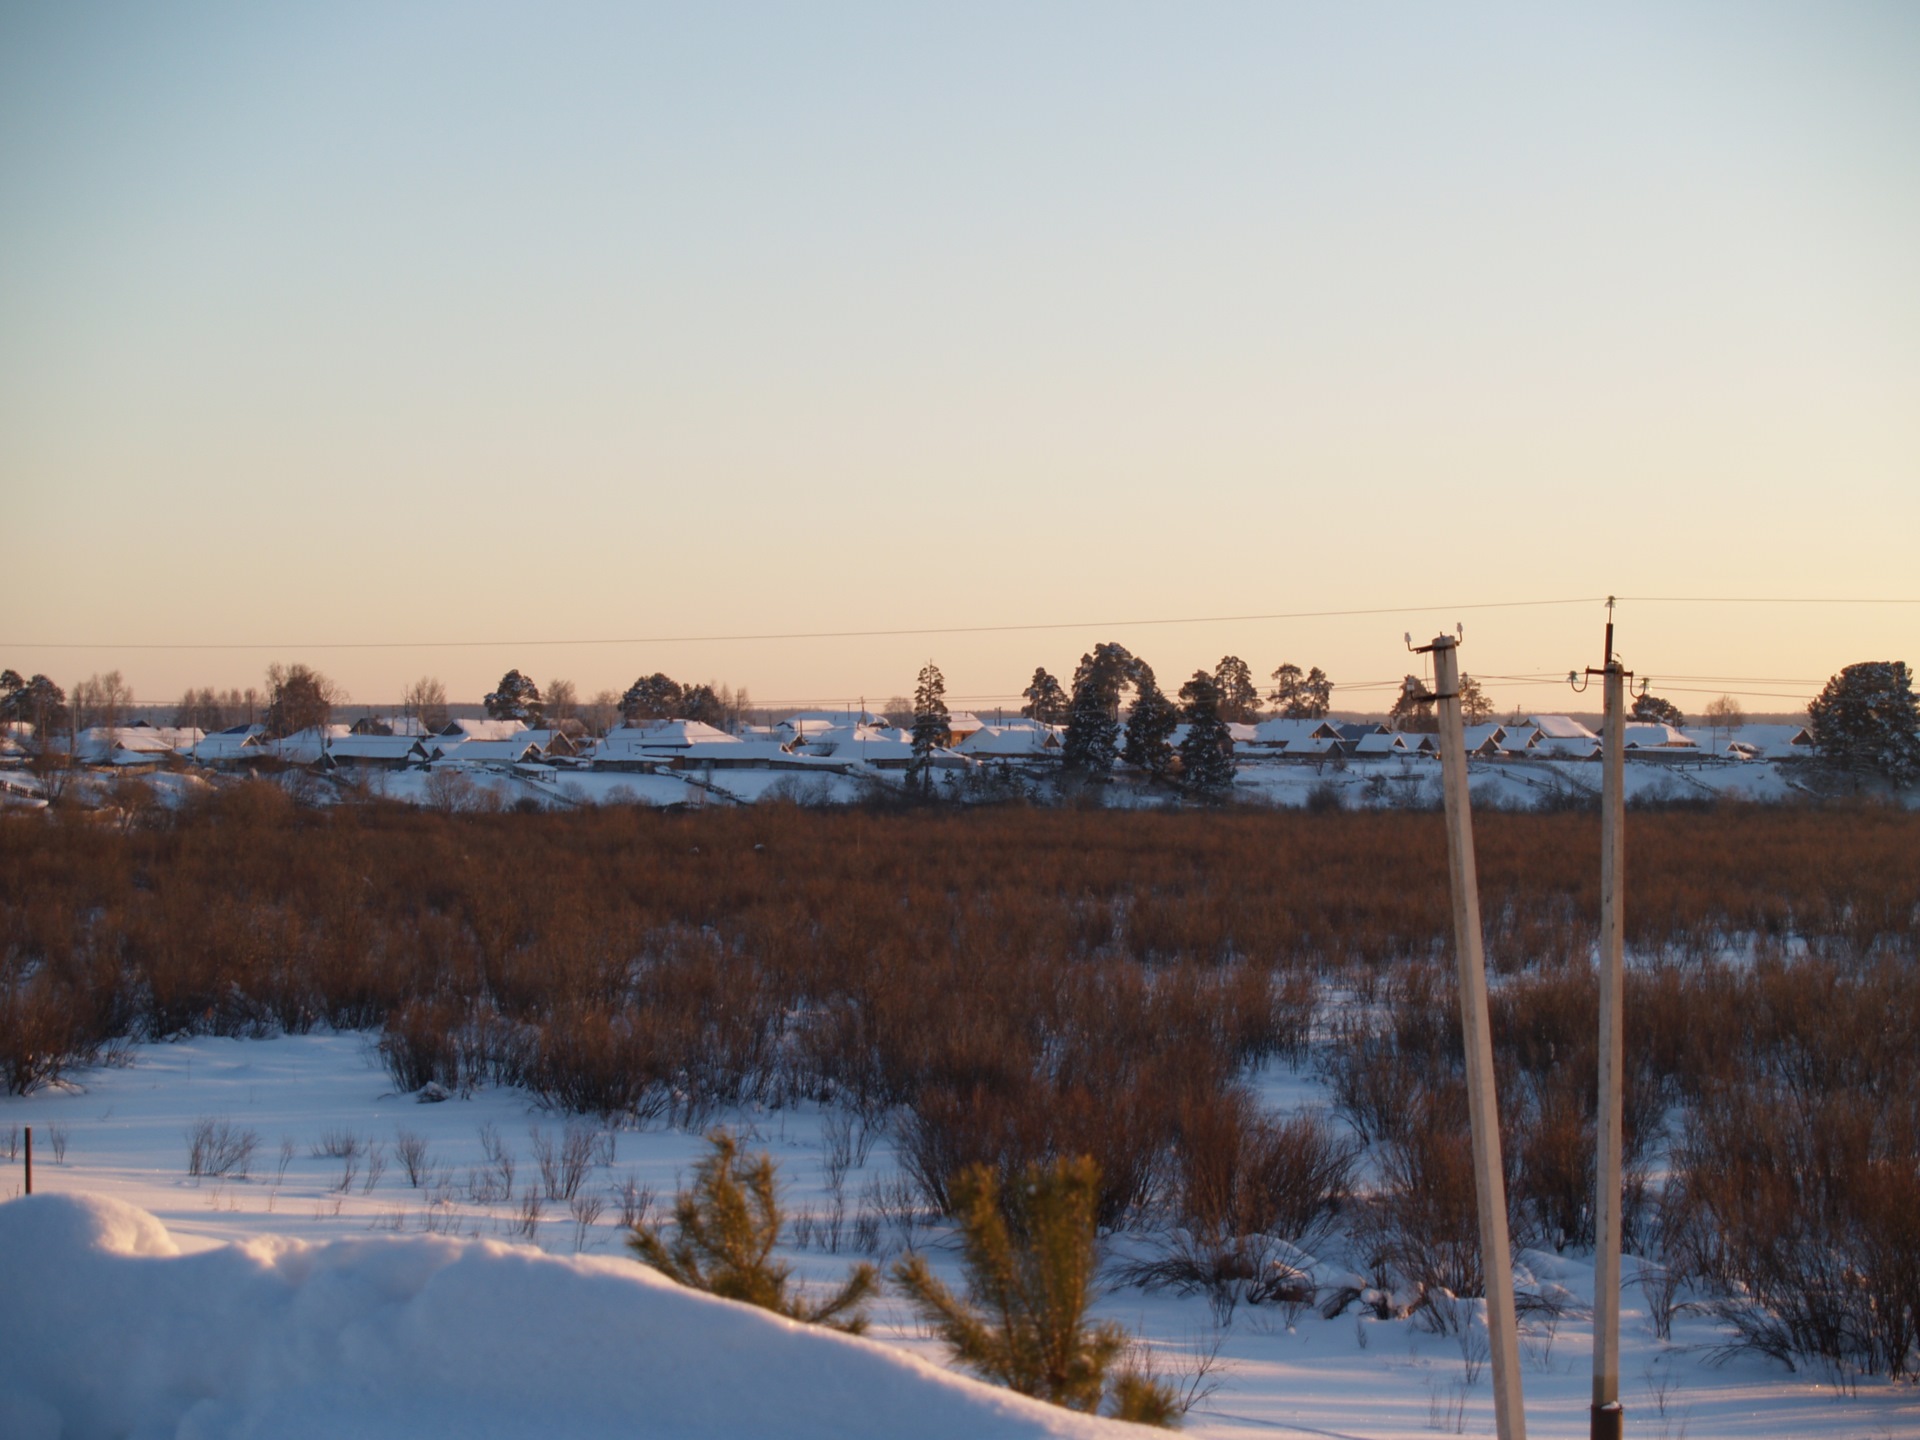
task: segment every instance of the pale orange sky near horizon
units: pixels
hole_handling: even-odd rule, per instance
[[[0,476],[11,544],[0,665],[72,681],[118,667],[144,702],[259,681],[269,661],[307,661],[377,705],[422,673],[475,700],[509,667],[616,691],[647,671],[743,685],[765,703],[887,698],[932,657],[959,701],[987,708],[1109,638],[1148,658],[1167,688],[1224,654],[1326,666],[1348,707],[1384,708],[1355,686],[1419,669],[1400,642],[1466,623],[1465,667],[1490,676],[1552,676],[1598,660],[1604,596],[1920,598],[1920,10],[1896,4],[1379,7],[751,6],[697,14],[649,6],[47,7],[0,3]],[[1755,710],[1791,710],[1844,663],[1920,656],[1920,605],[1671,604],[1623,600],[1620,651],[1690,710],[1726,690]],[[1058,624],[1059,629],[856,638],[548,646],[532,642]],[[1562,686],[1491,682],[1500,707],[1581,708]],[[1128,627],[1115,622],[1339,610],[1396,613]]]

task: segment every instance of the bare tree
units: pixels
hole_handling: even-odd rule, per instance
[[[621,713],[620,696],[606,688],[596,693],[584,710],[589,730],[596,734],[605,734],[614,724]]]
[[[120,726],[133,699],[131,688],[124,681],[119,671],[115,670],[103,675],[96,674],[74,686],[72,702],[73,723],[76,730],[98,727],[112,729]]]
[[[276,662],[267,671],[270,693],[267,717],[267,732],[275,738],[284,737],[309,729],[321,729],[329,723],[334,706],[346,698],[340,687],[322,674],[301,663],[283,666]]]
[[[1731,695],[1723,695],[1705,705],[1702,714],[1722,746],[1730,742],[1732,731],[1745,723],[1745,713],[1742,706]]]
[[[401,703],[404,716],[419,722],[424,729],[432,731],[443,729],[448,722],[446,690],[442,682],[435,677],[422,677],[405,688]]]
[[[580,714],[580,704],[574,682],[564,679],[550,680],[545,692],[545,719],[549,725],[559,727],[567,721],[578,719]]]

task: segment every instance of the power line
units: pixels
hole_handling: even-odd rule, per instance
[[[1784,604],[1807,605],[1920,605],[1920,598],[1878,597],[1788,597],[1772,596],[1720,597],[1690,596],[1622,596],[1615,597],[1619,603],[1662,604]]]
[[[295,643],[243,642],[26,642],[0,640],[0,645],[17,649],[94,650],[192,650],[253,651],[375,650],[580,647],[630,645],[704,644],[931,636],[1260,622],[1414,614],[1418,613],[1599,604],[1599,598],[1575,598],[1417,605],[1253,614],[834,631],[590,638],[507,639],[424,641],[330,641]]]
[[[457,640],[253,642],[172,641],[168,642],[40,641],[0,640],[0,646],[29,650],[223,651],[410,650],[492,649],[743,643],[886,638],[1249,623],[1602,604],[1604,596],[1484,602],[1439,603],[1247,614],[843,630],[609,637],[563,637]],[[1618,596],[1618,603],[1743,605],[1754,604],[1901,606],[1920,605],[1920,597],[1644,596]],[[1760,683],[1801,683],[1769,680]]]

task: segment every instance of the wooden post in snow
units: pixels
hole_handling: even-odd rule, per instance
[[[1498,1440],[1524,1440],[1525,1432],[1511,1263],[1475,859],[1471,830],[1464,735],[1460,709],[1457,639],[1440,635],[1429,646],[1435,669],[1451,887],[1477,1207],[1490,1346],[1490,1364]]]
[[[1604,681],[1605,736],[1603,750],[1599,1004],[1599,1048],[1595,1223],[1593,1381],[1590,1415],[1590,1440],[1621,1440],[1625,1415],[1619,1401],[1619,1325],[1621,1260],[1624,961],[1623,957],[1624,861],[1624,671],[1612,652],[1612,624],[1609,620]]]
[[[32,1127],[29,1125],[25,1127],[24,1153],[25,1189],[24,1193],[30,1195],[32,1191]]]

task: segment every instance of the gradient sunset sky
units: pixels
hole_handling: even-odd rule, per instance
[[[308,661],[372,704],[426,673],[473,700],[510,665],[593,692],[653,671],[732,683],[773,704],[902,693],[933,657],[958,704],[1013,703],[1037,663],[1065,678],[1094,641],[1118,639],[1152,662],[1165,686],[1233,651],[1263,676],[1284,659],[1327,668],[1341,705],[1383,709],[1415,640],[1465,621],[1467,670],[1545,678],[1599,660],[1602,595],[1622,595],[1621,653],[1690,711],[1725,689],[1756,710],[1791,710],[1847,662],[1920,658],[1920,604],[1680,604],[1648,598],[1920,598],[1920,7],[1912,4],[1228,5],[0,4],[0,497],[8,543],[0,664],[72,681],[117,666],[143,702],[259,680],[268,661]],[[1561,687],[1493,680],[1500,707],[1593,708]]]

